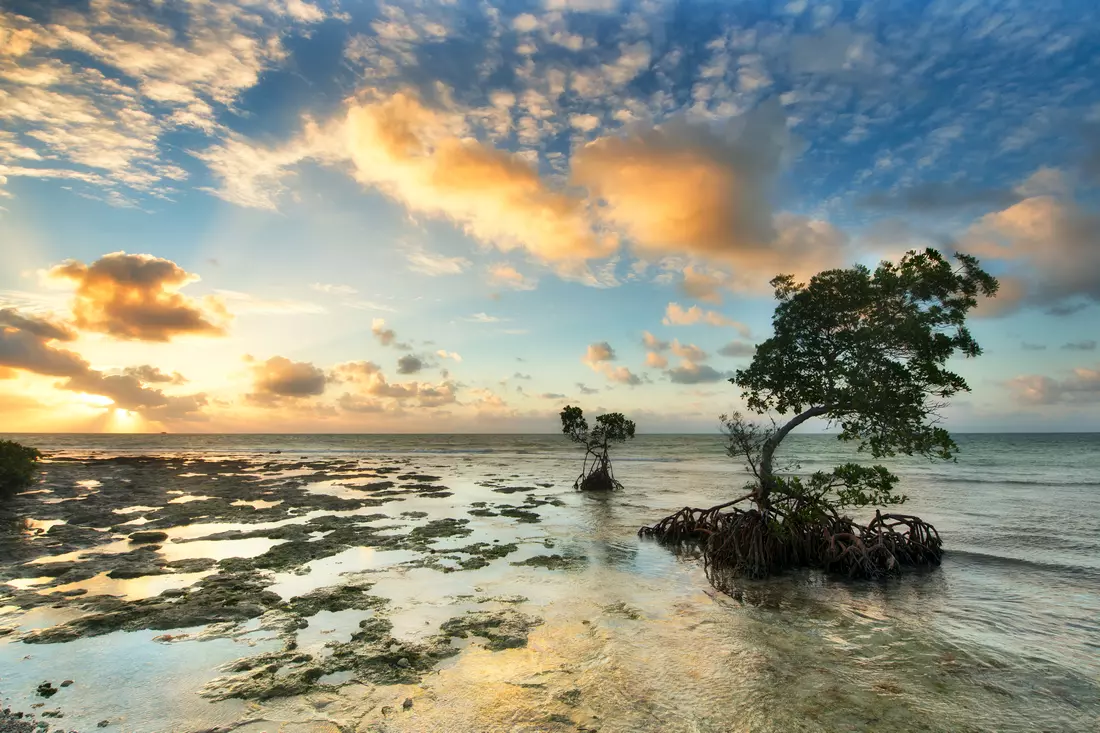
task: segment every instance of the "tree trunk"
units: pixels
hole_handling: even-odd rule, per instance
[[[759,484],[754,501],[761,513],[766,513],[770,507],[769,496],[775,484],[775,478],[772,468],[774,453],[780,443],[793,429],[812,417],[821,416],[827,413],[829,408],[825,406],[814,406],[793,418],[782,427],[764,443],[761,453],[759,472]]]

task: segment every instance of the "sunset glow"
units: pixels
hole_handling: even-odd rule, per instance
[[[643,432],[715,430],[717,413],[740,407],[739,392],[725,381],[770,333],[771,277],[876,261],[929,246],[972,253],[1002,281],[999,297],[981,304],[973,329],[989,358],[958,365],[975,391],[946,414],[953,430],[1095,430],[1100,253],[1096,187],[1100,93],[1083,31],[1034,8],[1003,22],[992,9],[929,6],[930,21],[917,24],[905,13],[843,11],[831,4],[788,3],[769,10],[643,3],[444,4],[228,2],[135,3],[94,0],[87,4],[17,3],[0,12],[0,404],[6,431],[295,432],[550,432],[564,403],[632,412]]]

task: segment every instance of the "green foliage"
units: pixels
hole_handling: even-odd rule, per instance
[[[582,409],[578,407],[566,406],[560,414],[562,425],[562,432],[568,436],[572,442],[587,444],[589,427],[586,419],[584,418]]]
[[[840,436],[879,457],[905,453],[951,459],[958,448],[947,432],[936,425],[936,411],[953,395],[970,389],[964,379],[944,366],[955,353],[974,358],[982,351],[965,326],[965,316],[977,303],[978,295],[991,296],[997,292],[998,281],[980,268],[975,258],[957,253],[958,268],[931,248],[921,253],[909,251],[898,264],[883,261],[873,273],[864,266],[826,271],[814,276],[808,285],[796,283],[791,275],[779,276],[772,281],[779,304],[773,317],[774,336],[758,346],[752,364],[730,380],[741,387],[752,411],[802,412],[813,408],[843,429]]]
[[[882,262],[873,272],[864,266],[820,272],[806,285],[785,274],[771,280],[779,303],[773,316],[773,336],[758,346],[750,367],[737,371],[731,382],[741,387],[750,410],[760,413],[796,414],[784,425],[766,429],[744,421],[740,415],[724,419],[731,455],[744,456],[762,488],[758,498],[766,503],[769,490],[841,508],[897,504],[905,500],[892,492],[897,480],[882,465],[869,468],[850,463],[803,481],[775,477],[771,457],[789,431],[811,417],[822,417],[842,429],[838,437],[879,458],[903,454],[953,460],[958,445],[939,424],[938,412],[952,395],[970,390],[964,378],[944,366],[951,356],[977,357],[982,350],[965,326],[965,317],[982,296],[995,296],[999,283],[970,256],[956,253],[956,266],[934,249],[907,252],[898,263]]]
[[[801,507],[818,508],[823,511],[841,512],[846,509],[873,506],[890,506],[903,504],[907,500],[907,496],[893,493],[899,479],[881,465],[869,466],[849,463],[837,467],[830,472],[820,471],[813,473],[806,482],[797,476],[777,477],[775,493],[795,499],[795,504]]]
[[[574,442],[585,445],[592,453],[602,449],[605,453],[611,442],[622,442],[634,438],[636,427],[634,422],[625,418],[622,413],[611,413],[599,416],[595,419],[596,427],[591,429],[580,407],[566,406],[560,414],[563,432]]]
[[[37,461],[43,456],[38,450],[25,446],[13,441],[0,440],[0,497],[8,497],[33,483]]]

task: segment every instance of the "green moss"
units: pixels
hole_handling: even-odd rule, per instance
[[[523,561],[510,563],[516,566],[538,567],[553,570],[574,570],[581,569],[587,566],[587,557],[581,556],[552,554],[554,555],[541,555],[530,558]]]
[[[518,508],[503,509],[498,513],[502,516],[506,516],[517,520],[522,523],[537,523],[541,521],[541,518],[538,514]]]
[[[408,541],[410,545],[427,545],[437,539],[455,536],[468,536],[472,531],[468,526],[469,520],[445,518],[432,521],[408,531]]]
[[[29,634],[22,639],[27,643],[56,643],[123,630],[130,631],[149,629],[163,630],[205,625],[218,622],[241,621],[257,617],[266,611],[282,605],[282,599],[265,588],[272,581],[253,574],[221,572],[201,579],[192,591],[184,593],[163,593],[156,597],[129,602],[108,596],[91,597],[81,604],[95,612],[64,624]]]

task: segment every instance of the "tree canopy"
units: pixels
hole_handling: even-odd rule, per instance
[[[899,505],[906,498],[893,492],[898,480],[885,466],[848,463],[803,479],[797,475],[780,476],[773,462],[777,447],[791,431],[816,416],[841,429],[838,437],[877,459],[902,454],[952,460],[958,447],[941,423],[940,411],[952,396],[970,389],[963,377],[946,367],[951,356],[977,357],[982,351],[964,323],[981,297],[994,297],[999,283],[971,255],[955,254],[955,264],[935,249],[907,252],[897,263],[883,262],[873,271],[861,265],[818,273],[804,284],[785,274],[771,280],[778,303],[773,316],[773,335],[758,346],[749,368],[738,370],[732,379],[752,413],[790,416],[765,428],[737,414],[722,417],[730,455],[743,460],[754,478],[745,497],[705,510],[687,508],[642,532],[675,541],[705,539],[709,571],[730,567],[735,574],[764,575],[791,564],[810,564],[868,577],[897,570],[898,565],[939,562],[940,540],[933,527],[912,516],[879,514],[865,527],[842,515],[846,508]],[[754,510],[726,509],[747,498],[754,502]],[[796,461],[783,468],[797,469]]]
[[[771,280],[778,303],[773,318],[773,336],[758,346],[750,367],[737,371],[730,381],[741,387],[748,407],[755,412],[795,413],[794,417],[775,431],[763,449],[764,483],[772,480],[770,459],[775,447],[791,430],[812,417],[821,417],[842,428],[839,436],[878,458],[903,453],[950,459],[958,448],[946,430],[939,426],[939,411],[953,395],[970,389],[963,377],[945,367],[949,358],[957,353],[967,357],[977,357],[982,351],[965,325],[965,318],[981,296],[994,296],[999,285],[970,255],[956,254],[957,267],[935,249],[906,253],[897,264],[883,261],[873,272],[864,266],[823,271],[804,284],[785,274]]]

